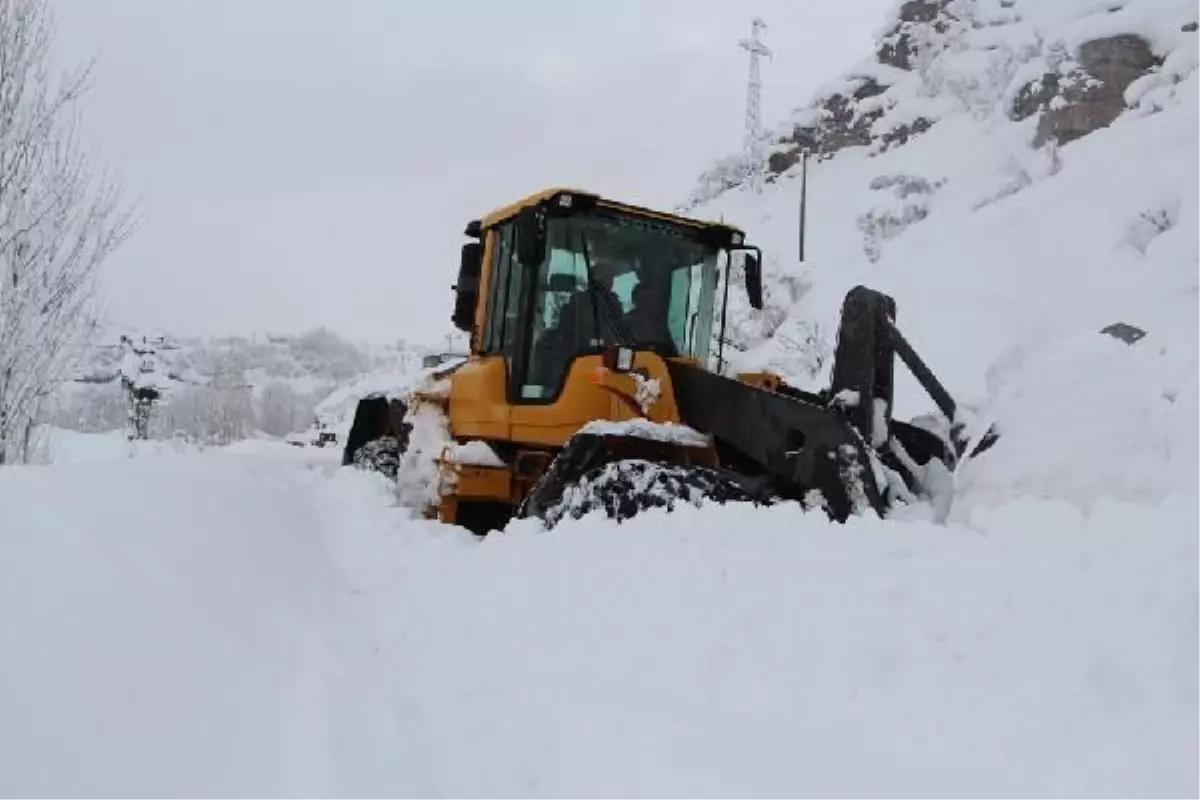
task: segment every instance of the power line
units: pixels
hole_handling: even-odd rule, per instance
[[[762,136],[760,56],[771,57],[771,52],[761,40],[761,35],[768,27],[760,17],[755,17],[752,22],[751,37],[739,40],[739,47],[748,51],[750,55],[746,110],[745,117],[744,151],[745,167],[752,190],[757,193],[761,187],[761,144]]]

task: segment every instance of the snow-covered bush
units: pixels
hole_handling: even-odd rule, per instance
[[[256,423],[251,388],[245,380],[244,374],[235,361],[220,362],[211,380],[206,384],[189,385],[171,392],[165,402],[159,404],[151,415],[151,437],[161,439],[174,438],[181,435],[194,442],[205,445],[224,445],[250,437],[254,433]]]
[[[1161,207],[1142,212],[1126,227],[1122,241],[1143,255],[1146,253],[1151,241],[1174,227],[1178,219],[1179,209],[1178,202],[1166,207]]]
[[[884,242],[899,236],[908,227],[926,218],[929,212],[928,197],[939,189],[944,181],[931,181],[920,176],[899,173],[879,176],[871,180],[869,186],[872,191],[891,190],[891,196],[879,205],[859,215],[856,222],[863,235],[863,250],[869,261],[874,262],[879,260]]]
[[[101,384],[77,384],[69,391],[61,392],[48,416],[49,423],[57,427],[87,433],[96,433],[120,429],[124,426],[128,413],[128,395],[122,390],[119,380]]]

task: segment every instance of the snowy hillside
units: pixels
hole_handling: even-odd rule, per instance
[[[764,248],[770,270],[768,308],[761,315],[742,308],[738,318],[739,368],[771,367],[805,387],[826,384],[840,306],[846,290],[859,283],[891,293],[898,303],[897,324],[954,396],[969,409],[995,419],[1008,438],[992,463],[962,477],[987,484],[1002,461],[1007,478],[1022,476],[1017,488],[1084,501],[1106,495],[1150,499],[1197,486],[1197,379],[1198,222],[1197,41],[1195,4],[1165,0],[1099,4],[1078,0],[942,2],[912,0],[882,31],[878,55],[849,72],[789,122],[769,166],[773,179],[757,196],[743,186],[722,189],[707,175],[691,211],[701,216],[737,220]],[[798,141],[811,148],[806,264],[797,261]],[[905,418],[934,409],[915,381],[901,371],[896,413]],[[1139,327],[1148,335],[1131,346],[1097,332],[1117,321]],[[1048,84],[1058,87],[1039,107],[1026,101]],[[899,38],[918,49],[899,62],[894,49]],[[891,132],[925,119],[905,142]],[[1094,482],[1077,467],[1082,460],[1094,466]],[[1142,72],[1129,65],[1131,53],[1140,54]],[[1074,80],[1092,87],[1076,94]]]
[[[1195,4],[1173,0],[1132,0],[1126,3],[909,0],[902,8],[918,21],[886,26],[879,50],[886,55],[896,32],[924,43],[909,71],[868,59],[799,112],[777,135],[762,196],[705,179],[688,209],[699,216],[736,220],[764,244],[777,281],[774,302],[791,313],[775,342],[756,353],[759,361],[781,359],[792,345],[802,356],[795,366],[775,361],[801,383],[813,348],[801,347],[815,328],[829,346],[843,289],[861,281],[896,294],[899,321],[962,394],[983,396],[983,368],[1014,340],[1047,340],[1125,319],[1159,337],[1192,336],[1195,321],[1197,238],[1196,164],[1197,42]],[[1026,98],[1056,75],[1097,85],[1076,59],[1107,41],[1111,58],[1129,57],[1132,40],[1144,44],[1144,68],[1109,76],[1099,55],[1092,68],[1115,83],[1075,102],[1070,89],[1047,93],[1040,107]],[[798,153],[804,147],[811,149],[806,265],[797,265]],[[1069,135],[1044,122],[1058,111],[1071,111],[1099,126],[1114,94],[1122,109],[1111,125]],[[924,119],[902,144],[895,132]]]

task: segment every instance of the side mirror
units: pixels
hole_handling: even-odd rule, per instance
[[[473,328],[482,263],[482,244],[478,242],[468,242],[462,246],[458,279],[454,289],[456,294],[452,322],[458,330],[469,333]]]
[[[516,254],[519,261],[525,266],[532,267],[539,265],[544,260],[546,244],[544,215],[539,208],[527,208],[520,213],[515,221],[517,242],[516,243]]]
[[[761,263],[756,255],[746,254],[744,262],[745,286],[749,302],[752,308],[756,310],[761,310],[763,306],[763,295]]]

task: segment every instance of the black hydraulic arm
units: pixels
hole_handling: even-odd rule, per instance
[[[844,518],[849,511],[850,499],[846,497],[845,469],[860,466],[864,471],[859,477],[866,500],[878,510],[882,510],[882,499],[869,470],[869,457],[846,417],[837,411],[795,396],[763,389],[684,362],[668,360],[668,367],[682,422],[707,434],[774,479],[778,487],[787,494],[800,495],[811,488],[821,490],[836,517]]]
[[[915,377],[948,420],[953,424],[956,414],[956,403],[948,392],[891,320],[887,319],[885,323],[888,337],[893,348]]]

